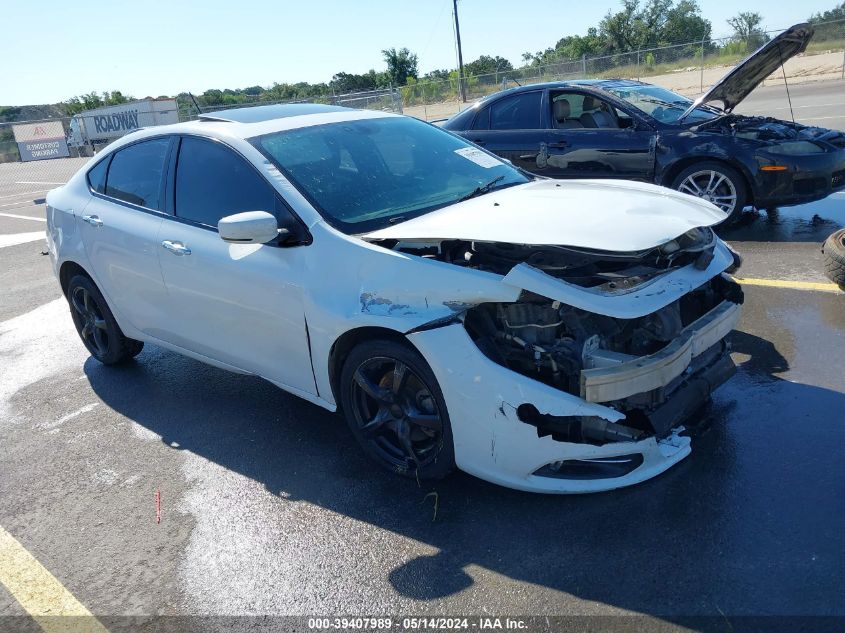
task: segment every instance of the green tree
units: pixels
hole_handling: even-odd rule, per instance
[[[762,28],[763,18],[761,14],[754,12],[741,12],[726,21],[734,30],[734,37],[738,40],[747,42],[747,50],[754,50],[770,39]]]
[[[387,74],[391,83],[395,86],[400,86],[405,85],[408,77],[412,77],[416,79],[418,76],[417,61],[417,55],[404,48],[398,50],[394,48],[382,50],[387,67]]]
[[[841,22],[828,24],[824,23],[845,19],[845,1],[830,10],[812,15],[809,19],[810,23],[817,25],[815,30],[814,41],[818,41],[841,38],[845,30]]]
[[[61,104],[68,115],[74,115],[80,112],[97,108],[109,105],[115,105],[128,102],[134,100],[134,97],[123,95],[121,91],[116,90],[111,92],[105,91],[100,95],[95,91],[73,97],[65,101]]]
[[[676,5],[675,0],[648,0],[642,5],[639,0],[622,0],[622,10],[615,13],[609,12],[600,23],[597,37],[603,43],[604,53],[619,53],[674,44],[698,41],[709,38],[711,31],[711,23],[702,17],[700,8],[696,0],[680,0]]]
[[[487,75],[513,70],[513,66],[509,60],[499,56],[492,57],[487,55],[481,55],[479,58],[465,65],[465,74],[474,76]]]

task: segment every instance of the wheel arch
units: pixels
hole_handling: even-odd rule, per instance
[[[80,274],[86,276],[96,284],[93,278],[83,266],[72,260],[67,260],[61,264],[59,271],[59,278],[60,286],[64,295],[67,296],[67,291],[70,281],[75,275]]]
[[[681,158],[672,163],[664,169],[660,179],[660,185],[671,188],[672,182],[679,173],[688,167],[697,163],[706,162],[713,162],[722,164],[735,170],[743,177],[748,198],[745,204],[753,205],[755,201],[755,196],[754,181],[748,169],[740,161],[728,160],[721,156],[699,155],[694,155]]]
[[[368,340],[383,339],[394,341],[409,346],[419,353],[421,353],[401,332],[384,327],[376,326],[363,326],[348,330],[342,334],[335,340],[330,349],[328,359],[328,375],[334,401],[340,410],[341,404],[339,389],[340,378],[343,367],[343,361],[354,347]]]

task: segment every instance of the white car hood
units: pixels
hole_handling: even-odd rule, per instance
[[[661,245],[693,228],[714,225],[726,219],[726,214],[709,202],[656,185],[620,180],[539,180],[489,193],[362,236],[366,239],[434,240],[447,239],[539,245],[559,245],[615,252],[635,252]]]

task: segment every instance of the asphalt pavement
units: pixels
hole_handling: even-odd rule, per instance
[[[743,616],[845,616],[845,489],[841,446],[845,445],[845,389],[845,293],[801,289],[802,282],[822,282],[820,243],[845,221],[845,194],[772,213],[748,213],[723,235],[746,258],[741,277],[795,282],[794,288],[748,285],[741,327],[730,336],[739,373],[717,392],[698,420],[691,456],[669,472],[634,488],[588,496],[552,497],[510,491],[459,473],[439,483],[422,485],[381,472],[363,456],[340,418],[257,379],[230,374],[150,345],[126,367],[107,368],[90,359],[76,334],[41,240],[22,236],[44,230],[42,195],[80,163],[43,161],[0,174],[0,525],[109,630],[153,625],[150,615],[399,614],[488,615],[638,615],[648,618],[647,628],[739,630]],[[796,85],[791,94],[796,119],[832,127],[845,109],[845,83]],[[39,629],[0,582],[0,617],[0,628]],[[746,111],[783,105],[777,88],[763,88],[749,100]],[[160,524],[156,520],[156,490],[161,494]]]

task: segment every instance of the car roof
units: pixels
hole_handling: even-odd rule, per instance
[[[318,104],[303,104],[284,104],[232,109],[202,114],[195,120],[166,125],[147,127],[123,136],[109,145],[108,150],[113,151],[122,146],[144,138],[169,134],[190,134],[206,136],[221,139],[247,139],[276,132],[332,123],[401,116],[388,112],[350,108]]]
[[[565,80],[548,82],[529,84],[519,86],[495,93],[490,97],[497,96],[507,93],[521,92],[539,89],[549,89],[573,87],[584,87],[602,89],[628,86],[649,85],[642,82],[635,80],[616,78],[608,79],[585,79]],[[489,97],[485,97],[482,101],[488,99]]]
[[[201,121],[214,121],[248,123],[255,123],[269,121],[275,119],[330,112],[347,112],[354,109],[322,104],[304,103],[296,104],[278,104],[262,106],[229,109],[200,114],[198,118]]]

